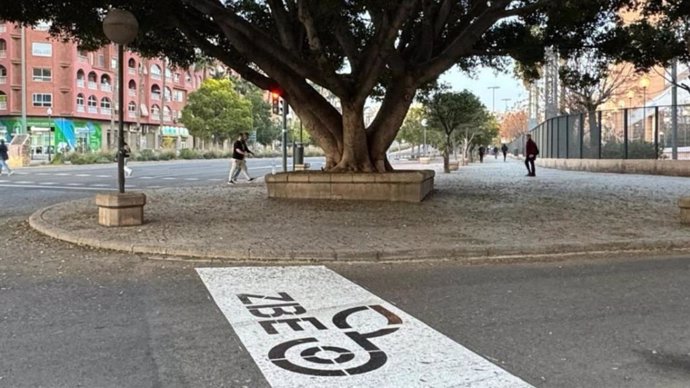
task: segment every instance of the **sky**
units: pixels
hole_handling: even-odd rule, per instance
[[[527,93],[519,80],[513,78],[512,74],[500,73],[496,73],[495,70],[488,68],[481,68],[472,79],[468,74],[460,72],[456,68],[452,68],[441,76],[441,80],[450,84],[454,91],[460,91],[467,89],[479,97],[484,104],[489,110],[493,110],[492,86],[498,86],[499,88],[495,90],[495,112],[501,113],[506,111],[506,103],[509,110],[517,103],[527,98]],[[509,98],[509,101],[502,101]]]

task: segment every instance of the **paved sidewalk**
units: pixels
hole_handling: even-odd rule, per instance
[[[380,260],[492,258],[628,250],[657,250],[690,249],[690,228],[679,225],[678,197],[690,194],[690,178],[642,175],[600,174],[538,168],[536,179],[527,177],[524,165],[520,161],[488,158],[483,164],[475,163],[450,174],[441,173],[439,164],[423,165],[402,163],[397,168],[437,168],[434,193],[420,204],[404,203],[268,199],[263,179],[250,183],[146,191],[148,202],[145,208],[146,224],[138,227],[106,228],[97,224],[97,209],[92,199],[63,203],[35,212],[30,221],[34,228],[59,239],[96,247],[176,257],[246,260]]]

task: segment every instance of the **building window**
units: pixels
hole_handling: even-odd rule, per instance
[[[103,54],[99,54],[97,60],[97,66],[102,67],[102,68],[105,67],[105,58]]]
[[[151,75],[151,77],[154,79],[161,79],[161,68],[157,65],[153,64],[150,69]]]
[[[159,118],[160,114],[160,107],[157,105],[153,105],[151,108],[151,114],[153,118]]]
[[[85,110],[84,103],[85,105],[84,96],[84,95],[80,93],[80,94],[77,95],[76,102],[77,108],[77,112],[84,112]]]
[[[132,58],[131,57],[128,61],[128,74],[132,75],[136,74],[137,65],[135,60]]]
[[[117,69],[117,59],[116,57],[112,57],[111,60],[111,69]]]
[[[0,65],[0,84],[5,84],[7,81],[7,70],[4,66]]]
[[[95,72],[90,72],[88,75],[88,88],[91,89],[97,89],[97,76]]]
[[[51,23],[46,21],[40,21],[35,25],[34,29],[38,31],[49,31],[50,27],[51,27]]]
[[[110,114],[111,112],[111,102],[109,98],[106,97],[101,100],[101,113],[104,114]]]
[[[33,106],[38,107],[51,107],[52,105],[52,94],[46,93],[34,93],[33,95],[32,93],[32,98]]]
[[[101,90],[104,91],[108,92],[112,91],[111,80],[109,75],[105,74],[101,76]]]
[[[52,79],[52,73],[50,68],[33,68],[33,81],[40,82],[50,82]]]
[[[97,113],[97,105],[98,105],[96,97],[92,95],[88,97],[88,112],[91,113]]]
[[[32,55],[34,56],[45,57],[51,57],[52,55],[52,44],[50,43],[45,43],[33,42],[32,45]]]
[[[172,93],[170,88],[166,87],[164,91],[164,96],[165,100],[163,101],[171,101],[172,97]]]
[[[0,21],[0,33],[2,33],[6,32],[6,27],[5,23]]]
[[[134,102],[130,102],[128,105],[128,116],[131,117],[136,117],[136,103]]]
[[[5,58],[7,54],[7,44],[5,40],[4,39],[0,39],[0,58]]]
[[[0,92],[0,110],[6,110],[7,108],[7,96],[4,92]]]
[[[134,80],[130,80],[128,84],[128,95],[131,96],[136,96],[137,88],[136,83]]]
[[[161,90],[159,86],[154,84],[151,89],[151,96],[152,100],[154,100],[159,101],[161,98]]]
[[[173,95],[174,101],[179,102],[184,102],[185,100],[185,92],[182,90],[175,89],[173,93],[174,93]]]
[[[80,69],[77,73],[77,86],[83,88],[85,85],[85,75],[84,71]]]

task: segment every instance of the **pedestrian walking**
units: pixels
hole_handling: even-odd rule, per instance
[[[539,153],[538,147],[531,137],[531,134],[527,134],[526,137],[527,138],[525,150],[526,154],[525,164],[528,170],[527,176],[535,177],[536,175],[535,166],[535,162],[536,158]]]
[[[0,139],[0,176],[2,173],[2,169],[6,170],[8,175],[10,176],[14,173],[9,167],[7,163],[7,161],[9,158],[8,152],[8,148],[6,144],[4,139]]]
[[[501,150],[503,155],[504,163],[506,160],[507,153],[508,149],[508,146],[504,143],[501,148]]]
[[[499,150],[497,146],[494,146],[493,151],[493,153],[495,157],[496,160],[498,156],[498,150]]]
[[[129,177],[130,176],[132,175],[133,171],[130,167],[127,166],[128,162],[128,158],[129,159],[131,154],[131,150],[129,146],[126,142],[124,142],[122,152],[123,152],[124,168],[125,176]]]
[[[478,150],[480,161],[480,163],[483,163],[483,158],[485,153],[485,149],[484,146],[480,146]]]
[[[253,151],[250,151],[246,142],[249,136],[248,132],[244,132],[239,135],[237,140],[233,143],[233,155],[232,153],[233,164],[228,179],[228,184],[235,184],[241,171],[248,181],[252,181],[255,179],[248,174],[245,157],[249,155],[253,155]]]

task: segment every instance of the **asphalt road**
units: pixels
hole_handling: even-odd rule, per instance
[[[27,215],[41,207],[65,201],[93,196],[98,192],[117,190],[117,165],[113,163],[102,165],[78,165],[35,167],[17,169],[12,176],[0,175],[0,192],[3,213],[8,216]],[[132,177],[126,178],[126,190],[143,190],[170,187],[226,184],[231,162],[227,159],[215,159],[213,160],[181,160],[158,162],[132,162],[127,165],[134,170]],[[282,158],[250,158],[247,162],[249,174],[255,177],[261,177],[274,171],[282,171]],[[319,169],[323,164],[323,158],[305,158],[305,162],[311,163],[311,169]],[[241,174],[238,184],[244,184],[244,178]],[[288,170],[292,170],[292,162],[288,160]]]
[[[0,220],[0,387],[269,387],[269,383],[194,269],[211,264],[153,260],[147,256],[89,249],[49,239],[31,230],[25,220],[31,210],[53,201],[93,195],[91,185],[111,167],[93,167],[32,169],[29,175],[10,176],[35,183],[1,183],[5,214]],[[548,387],[689,387],[690,375],[690,262],[687,257],[575,257],[567,261],[524,264],[464,265],[448,262],[389,264],[340,264],[327,267],[533,386]],[[144,182],[129,180],[132,185],[220,184],[227,173],[227,162],[219,161],[159,163],[135,167],[135,176],[156,176]],[[433,350],[435,345],[418,338],[407,351]],[[33,188],[40,178],[58,183],[51,188]],[[7,200],[24,203],[12,216]],[[206,181],[185,181],[192,176]],[[68,183],[83,183],[84,190]],[[217,267],[228,267],[232,264],[213,263]],[[37,175],[48,170],[52,175]],[[490,383],[473,386],[492,387]]]

